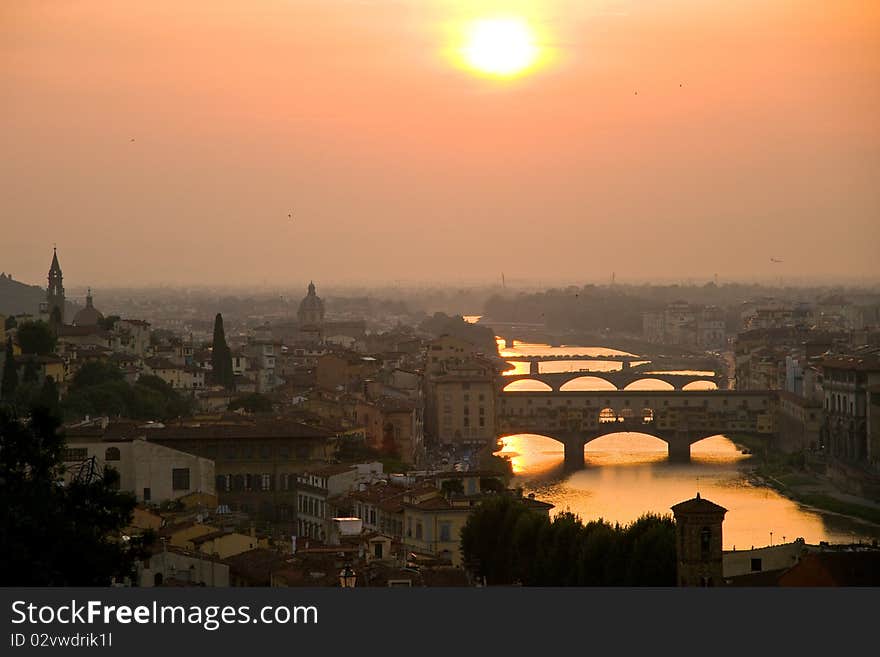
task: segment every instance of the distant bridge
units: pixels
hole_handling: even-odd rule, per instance
[[[587,354],[544,355],[501,356],[504,360],[512,362],[528,362],[533,363],[551,361],[567,361],[571,360],[584,361],[610,361],[627,363],[638,362],[643,362],[651,359],[641,356],[615,354],[617,355],[598,355],[594,353]]]
[[[564,445],[566,466],[570,468],[584,467],[584,445],[599,437],[616,432],[636,432],[651,435],[667,443],[670,460],[689,460],[691,444],[711,436],[726,433],[748,433],[770,438],[776,433],[775,420],[776,393],[769,391],[618,391],[607,391],[501,392],[498,397],[496,425],[500,437],[517,434],[538,434],[557,440]]]
[[[675,390],[681,390],[688,384],[699,381],[713,382],[719,388],[726,386],[726,377],[714,374],[692,374],[658,373],[628,370],[606,372],[604,371],[585,371],[550,373],[525,374],[507,375],[500,378],[499,384],[504,388],[514,382],[530,380],[537,381],[549,386],[552,391],[560,391],[562,387],[569,383],[582,378],[597,378],[608,382],[620,390],[637,381],[644,380],[659,380],[669,384]]]

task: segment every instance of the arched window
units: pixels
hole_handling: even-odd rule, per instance
[[[105,461],[117,461],[121,460],[121,457],[119,448],[113,447],[108,447],[105,452]]]
[[[700,532],[700,540],[701,558],[708,558],[710,554],[711,542],[711,529],[708,527],[703,527]]]

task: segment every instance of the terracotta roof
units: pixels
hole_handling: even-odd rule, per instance
[[[698,492],[696,497],[686,501],[677,504],[671,507],[672,511],[676,515],[683,513],[726,513],[727,509],[708,500],[701,498]]]
[[[880,550],[852,552],[843,551],[837,552],[823,552],[807,554],[794,566],[779,578],[779,586],[880,586]]]
[[[266,548],[257,548],[229,557],[223,560],[230,568],[231,573],[247,580],[250,585],[256,585],[269,586],[272,572],[284,565],[284,557],[279,552]]]

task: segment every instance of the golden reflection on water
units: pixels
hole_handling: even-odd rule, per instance
[[[518,486],[555,505],[554,513],[570,510],[585,520],[600,518],[613,522],[628,523],[647,511],[668,515],[671,505],[693,497],[696,493],[729,509],[724,524],[724,549],[768,545],[772,531],[775,543],[800,537],[813,544],[823,540],[848,543],[853,537],[868,540],[880,536],[879,528],[829,514],[821,514],[790,501],[771,489],[755,486],[747,479],[751,456],[743,455],[733,442],[720,434],[693,444],[690,463],[668,462],[666,443],[654,437],[633,433],[619,433],[592,440],[585,448],[585,468],[574,472],[563,471],[563,445],[545,436],[522,434],[503,438],[499,455],[510,457],[515,476],[511,486]]]
[[[515,340],[512,347],[506,344],[504,338],[496,337],[496,342],[499,348],[499,352],[502,357],[533,356],[575,356],[579,355],[602,356],[637,356],[632,353],[604,347],[580,346],[572,346],[564,345],[556,347],[541,343],[526,343]]]
[[[717,384],[712,381],[694,381],[683,386],[683,390],[714,390],[718,388]]]

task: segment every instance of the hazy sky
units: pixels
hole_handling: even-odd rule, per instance
[[[405,280],[492,282],[506,276],[550,281],[643,280],[651,277],[880,276],[880,4],[875,0],[589,0],[510,2],[423,0],[335,1],[331,0],[6,0],[0,9],[0,268],[22,280],[44,283],[54,241],[70,286],[118,284]],[[469,21],[502,12],[525,20],[536,34],[546,60],[528,75],[508,80],[488,79],[455,65],[450,57]]]

